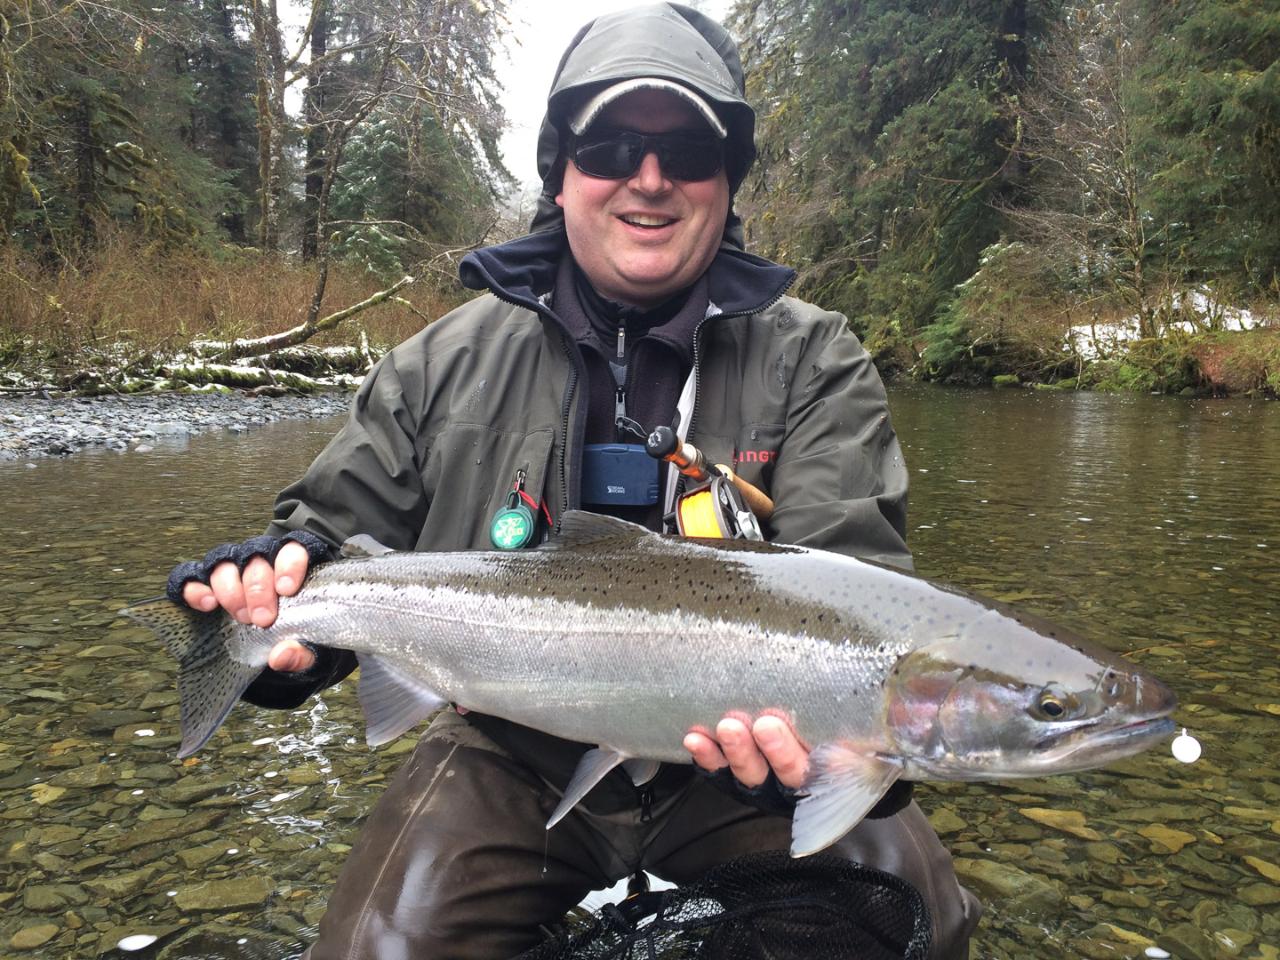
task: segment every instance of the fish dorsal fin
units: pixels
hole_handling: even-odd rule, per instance
[[[340,556],[345,559],[362,558],[371,558],[394,552],[391,548],[384,545],[368,534],[359,534],[345,540],[340,549]]]
[[[361,668],[357,694],[366,718],[366,740],[370,746],[375,747],[395,739],[423,721],[446,704],[443,697],[410,678],[387,662],[369,654],[357,656]]]
[[[587,751],[580,760],[559,804],[547,822],[546,829],[550,829],[557,823],[597,784],[614,768],[628,759],[624,754],[609,747],[601,746]]]
[[[638,542],[645,538],[658,535],[642,526],[610,516],[576,510],[567,512],[562,516],[558,534],[542,545],[541,549],[555,550],[577,547],[605,540]]]
[[[900,765],[872,754],[858,752],[844,745],[827,743],[816,747],[809,757],[809,771],[803,789],[808,794],[798,802],[793,819],[791,855],[795,857],[807,856],[828,847],[849,832],[883,796],[901,773]]]

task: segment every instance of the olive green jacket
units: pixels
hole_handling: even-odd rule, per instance
[[[355,397],[348,421],[300,480],[281,493],[270,533],[306,528],[336,545],[355,533],[367,533],[392,548],[407,550],[489,549],[490,521],[506,500],[518,471],[526,472],[526,491],[546,504],[553,522],[577,507],[586,397],[580,354],[554,313],[550,288],[561,240],[544,233],[484,251],[463,270],[470,282],[493,290],[448,314],[396,348],[374,367]],[[711,306],[694,339],[696,400],[688,438],[714,462],[732,463],[739,474],[773,496],[777,511],[762,525],[768,539],[831,550],[902,567],[911,566],[905,542],[906,472],[879,375],[842,316],[783,295],[792,272],[726,247],[709,270]]]

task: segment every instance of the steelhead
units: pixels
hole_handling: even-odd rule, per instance
[[[1086,770],[1137,753],[1172,733],[1175,698],[1166,686],[1114,654],[994,604],[882,567],[824,551],[766,543],[666,537],[613,518],[572,512],[563,519],[561,536],[537,549],[508,552],[400,553],[358,536],[344,546],[344,558],[315,568],[299,595],[281,599],[278,620],[268,630],[240,624],[225,614],[200,614],[161,598],[121,612],[154,630],[178,661],[183,757],[203,747],[265,664],[269,647],[286,637],[353,651],[360,664],[358,690],[371,746],[393,740],[450,702],[576,741],[600,745],[585,754],[548,828],[621,762],[637,777],[655,761],[690,762],[681,740],[695,725],[711,729],[728,712],[784,715],[812,751],[805,791],[794,816],[792,854],[811,854],[836,841],[856,824],[897,779],[994,780]]]

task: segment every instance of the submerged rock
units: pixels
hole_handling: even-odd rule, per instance
[[[9,945],[13,950],[31,950],[43,945],[59,933],[59,928],[52,924],[41,924],[20,929],[10,938]]]
[[[269,899],[274,889],[274,882],[266,876],[251,877],[209,881],[179,890],[174,900],[178,908],[184,912],[210,910],[226,910],[261,905]]]

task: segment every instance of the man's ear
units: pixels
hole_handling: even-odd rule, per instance
[[[554,200],[555,203],[563,209],[564,204],[563,200],[564,196],[563,189],[555,195]]]

